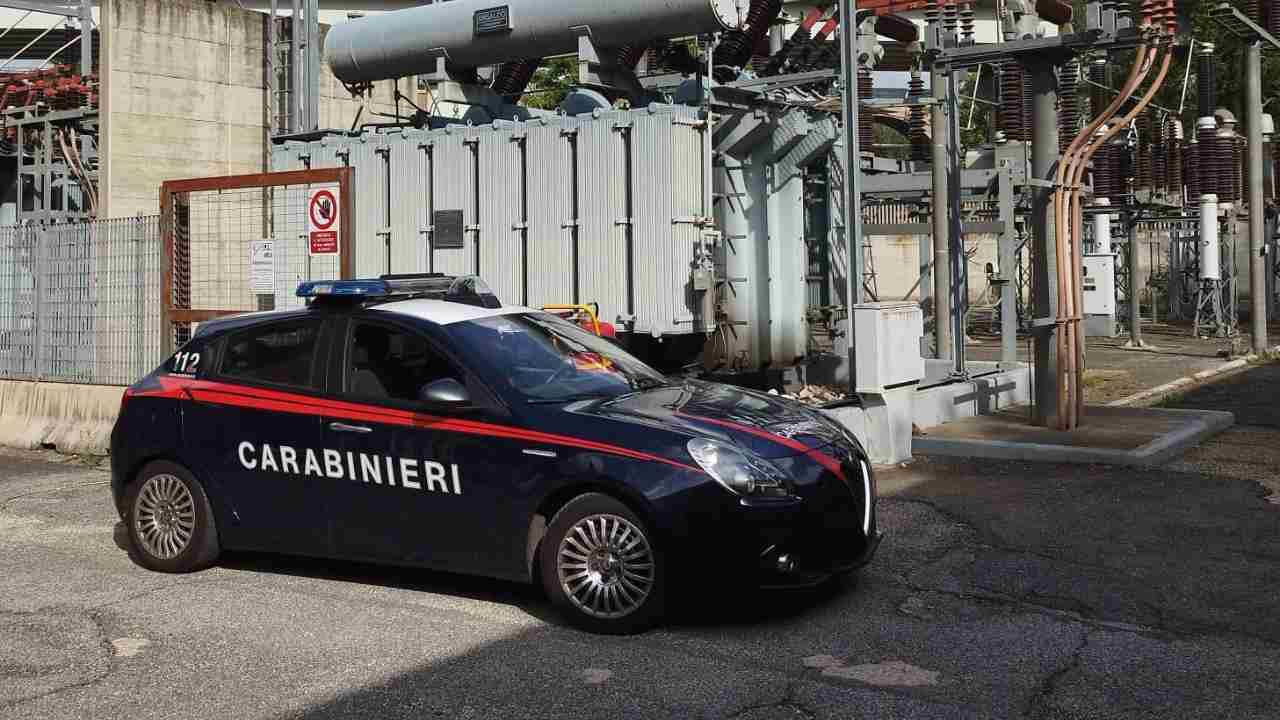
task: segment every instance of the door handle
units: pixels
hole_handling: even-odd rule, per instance
[[[372,428],[365,426],[351,425],[339,422],[333,422],[328,425],[330,429],[336,432],[364,434],[372,433]]]

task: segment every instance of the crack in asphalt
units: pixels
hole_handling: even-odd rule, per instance
[[[1026,708],[1022,713],[1022,717],[1027,718],[1032,717],[1032,713],[1043,708],[1057,690],[1060,682],[1070,673],[1080,667],[1084,650],[1089,646],[1091,632],[1084,632],[1076,646],[1065,663],[1047,675],[1041,682],[1037,690],[1031,697]]]
[[[8,709],[70,691],[85,688],[98,684],[112,675],[115,669],[115,663],[112,659],[111,646],[107,631],[97,612],[91,609],[71,608],[72,614],[83,616],[89,620],[97,632],[99,643],[102,647],[107,661],[104,669],[98,672],[92,677],[20,699],[0,703],[0,709]],[[56,607],[24,613],[33,615],[58,610]]]
[[[0,501],[0,510],[6,510],[10,504],[18,500],[41,495],[97,486],[110,484],[111,480],[103,480],[75,484],[37,490],[8,497]]]
[[[781,698],[772,702],[758,703],[746,706],[726,716],[726,720],[731,720],[742,717],[757,710],[778,709],[790,709],[800,717],[813,720],[817,717],[816,713],[795,698],[800,680],[792,680],[785,687]]]
[[[1146,601],[1139,602],[1155,619],[1155,624],[1130,622],[1120,619],[1107,617],[1082,600],[1069,596],[1041,594],[1033,589],[1024,596],[1015,596],[970,582],[973,591],[953,590],[925,585],[912,581],[909,576],[892,573],[893,577],[902,585],[919,592],[935,592],[963,599],[980,599],[1001,604],[1016,605],[1056,617],[1064,617],[1104,630],[1133,633],[1155,637],[1195,640],[1202,638],[1244,638],[1280,648],[1280,640],[1221,623],[1172,617],[1168,610]],[[1123,573],[1123,569],[1058,557],[1031,549],[1010,546],[979,540],[970,548],[953,546],[940,556],[911,571],[915,575],[957,549],[991,550],[1012,555],[1025,555],[1056,563]],[[930,508],[946,519],[972,532],[979,538],[990,535],[978,530],[974,525],[942,508],[932,500],[913,497],[894,497],[895,501],[919,504]],[[1071,601],[1083,610],[1071,610],[1035,602],[1029,598],[1036,596]]]

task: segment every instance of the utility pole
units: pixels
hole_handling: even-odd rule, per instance
[[[1267,349],[1266,238],[1264,234],[1263,166],[1261,74],[1261,41],[1254,38],[1246,48],[1245,106],[1246,110],[1248,198],[1249,254],[1252,352],[1261,353]]]
[[[863,301],[863,274],[862,225],[860,195],[860,153],[858,130],[858,114],[856,44],[856,20],[854,0],[839,0],[839,11],[841,46],[841,93],[843,146],[845,178],[842,188],[846,247],[846,289],[848,358],[850,393],[855,392],[856,385],[854,306]]]
[[[1035,184],[1033,191],[1032,241],[1034,245],[1032,270],[1033,304],[1035,422],[1042,427],[1056,427],[1058,423],[1058,371],[1057,338],[1062,329],[1056,325],[1058,284],[1057,277],[1055,231],[1056,222],[1052,186]],[[1031,74],[1033,132],[1031,170],[1034,180],[1052,184],[1055,178],[1055,165],[1059,158],[1059,144],[1057,120],[1057,82],[1052,63],[1031,60],[1023,68]]]
[[[947,75],[935,58],[931,68],[930,78],[933,101],[931,106],[932,178],[933,262],[934,300],[933,314],[934,320],[936,354],[938,359],[951,359],[952,353],[950,267],[950,253],[949,160],[947,105]],[[927,28],[933,45],[940,50],[938,34],[941,28],[937,22]]]

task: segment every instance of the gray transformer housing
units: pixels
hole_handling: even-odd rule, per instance
[[[832,302],[843,303],[846,260],[838,204],[841,173],[832,161],[839,124],[828,114],[770,107],[737,115],[717,115],[711,133],[699,108],[656,104],[646,108],[420,130],[370,132],[274,145],[271,166],[278,171],[351,165],[354,169],[353,223],[356,277],[418,272],[479,273],[505,303],[535,307],[576,302],[599,304],[600,319],[615,323],[619,331],[657,337],[686,336],[680,352],[702,352],[708,366],[737,370],[792,366],[809,354],[811,338],[807,318],[811,280],[805,225],[805,176],[815,164],[832,163],[829,278]],[[306,259],[276,284],[287,289],[300,279],[333,277],[337,268]],[[302,232],[303,217],[276,223],[278,240]],[[442,221],[450,214],[455,225],[461,211],[461,232],[451,232]],[[837,355],[847,352],[847,340],[837,338]],[[296,303],[296,299],[280,296],[277,307]],[[715,155],[708,177],[707,151]]]
[[[354,168],[353,224],[356,277],[425,272],[481,275],[505,303],[535,307],[578,302],[599,304],[600,319],[619,324],[617,329],[656,336],[709,332],[715,328],[714,289],[695,289],[694,272],[700,258],[710,258],[715,249],[703,228],[709,226],[703,165],[707,127],[696,108],[654,104],[647,109],[602,111],[579,117],[558,116],[475,126],[455,125],[436,130],[397,130],[274,145],[270,164],[277,171],[349,165]],[[435,225],[461,210],[461,238]]]

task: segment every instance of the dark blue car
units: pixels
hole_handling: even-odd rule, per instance
[[[726,385],[666,378],[615,345],[556,316],[519,307],[501,307],[477,278],[419,277],[303,284],[308,308],[246,315],[209,322],[161,367],[128,390],[112,437],[113,495],[140,564],[156,571],[187,572],[212,565],[222,549],[245,549],[413,566],[524,581],[539,581],[574,624],[598,632],[633,632],[652,625],[673,593],[692,584],[727,579],[774,587],[813,585],[867,563],[878,543],[873,482],[865,453],[853,437],[825,415],[786,399]]]

